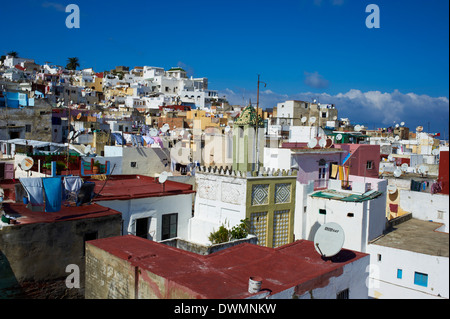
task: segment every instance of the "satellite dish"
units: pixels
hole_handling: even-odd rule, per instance
[[[400,168],[396,168],[394,171],[393,175],[396,177],[400,177],[402,174],[402,170]]]
[[[400,125],[403,127],[405,124],[405,122],[401,122]]]
[[[323,257],[331,257],[337,254],[342,248],[344,243],[345,237],[344,231],[340,225],[336,223],[330,222],[322,225],[317,231],[314,237],[314,246],[317,252]]]
[[[418,132],[422,132],[423,131],[423,127],[422,126],[418,126],[417,128],[416,126],[416,131]]]
[[[316,122],[316,117],[310,117],[309,121],[312,125],[313,124]]]
[[[355,131],[357,132],[361,131],[361,126],[360,125],[356,125],[354,128]]]
[[[158,131],[154,128],[151,128],[149,131],[150,136],[153,137],[157,136],[158,135]]]
[[[391,185],[393,184],[387,186],[387,190],[389,194],[393,194],[397,192],[397,188],[396,185]]]
[[[163,184],[167,179],[168,175],[168,173],[164,171],[159,175],[158,179],[159,183]]]
[[[401,125],[398,124],[396,124],[395,127],[397,128]]]
[[[401,166],[402,171],[405,172],[406,172],[409,166],[407,163],[403,163]]]
[[[327,138],[326,140],[326,144],[325,148],[330,148],[333,144],[333,140],[331,138]]]
[[[301,119],[301,123],[305,123],[307,121],[307,117],[302,117]]]
[[[165,124],[161,127],[161,131],[165,133],[166,132],[169,130],[170,127],[167,123]]]
[[[21,162],[21,166],[22,170],[26,171],[30,169],[31,169],[34,164],[34,162],[33,158],[29,157],[25,157]]]
[[[317,144],[317,140],[314,138],[310,140],[307,145],[309,149],[310,148],[314,148]]]
[[[424,174],[428,172],[428,167],[424,165],[420,165],[418,169],[418,171],[419,173]]]
[[[341,139],[342,141],[342,136],[343,138],[342,134],[337,134],[336,136],[336,140],[340,141]]]
[[[396,141],[400,140],[400,136],[398,135],[396,135],[395,138]]]
[[[318,140],[320,141],[318,142],[320,147],[325,148],[325,147],[327,144],[327,140],[322,138],[323,139]]]
[[[89,154],[90,153],[92,149],[91,145],[87,145],[85,148],[85,154]]]
[[[227,125],[224,130],[227,134],[231,129],[231,127]]]
[[[334,115],[333,120],[336,121],[338,117],[336,115],[335,117]]]
[[[388,160],[391,162],[395,160],[395,158],[391,155],[393,154],[389,154],[388,156]]]

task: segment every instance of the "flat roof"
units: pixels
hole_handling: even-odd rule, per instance
[[[310,195],[312,197],[316,197],[330,199],[338,200],[348,202],[361,202],[373,199],[378,197],[384,193],[375,190],[371,190],[366,192],[362,194],[358,193],[354,193],[348,192],[349,193],[340,192],[330,189],[318,191]]]
[[[120,212],[110,208],[104,207],[94,203],[94,204],[78,206],[62,206],[60,211],[56,212],[44,212],[32,211],[26,207],[26,205],[22,203],[3,203],[3,208],[4,212],[18,221],[18,225],[38,223],[48,223],[84,219],[102,217],[112,215],[121,215]]]
[[[296,293],[300,295],[314,287],[322,285],[326,281],[343,273],[344,266],[368,255],[364,253],[344,249],[330,260],[323,260],[316,251],[312,241],[301,240],[276,248],[271,248],[245,243],[234,246],[209,255],[200,255],[131,235],[127,235],[90,241],[88,243],[132,264],[187,288],[196,294],[197,298],[218,299],[236,299],[249,297],[248,288],[249,277],[258,276],[262,278],[262,291],[270,290],[273,295],[289,288],[295,287]]]
[[[404,222],[394,226],[393,230],[371,243],[372,244],[415,252],[429,255],[438,256],[449,257],[449,234],[444,232],[436,231],[442,224],[413,218]]]
[[[140,198],[157,197],[195,193],[192,185],[169,180],[162,184],[159,183],[158,178],[141,175],[110,175],[107,180],[99,180],[91,178],[85,178],[86,181],[93,182],[95,183],[94,193],[99,194],[94,199],[94,201],[114,200],[124,200]]]

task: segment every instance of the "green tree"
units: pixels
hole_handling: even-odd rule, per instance
[[[77,57],[72,57],[68,59],[66,67],[67,70],[76,70],[77,67],[80,67],[79,60]]]
[[[18,56],[18,52],[14,51],[10,51],[12,52],[7,53],[7,55],[17,58]]]

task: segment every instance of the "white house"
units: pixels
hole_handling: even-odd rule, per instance
[[[369,288],[369,296],[378,299],[449,299],[449,256],[448,233],[438,231],[441,224],[413,218],[394,225],[392,231],[386,234],[368,245],[367,251],[370,255],[371,262]]]
[[[192,195],[195,191],[191,185],[168,180],[164,183],[159,183],[157,178],[150,177],[139,175],[123,175],[119,176],[111,176],[107,182],[96,180],[89,180],[96,184],[94,192],[100,194],[93,200],[100,205],[111,208],[121,212],[123,221],[122,234],[126,235],[130,234],[156,241],[177,237],[187,240],[188,234],[188,226],[189,220],[192,216]]]

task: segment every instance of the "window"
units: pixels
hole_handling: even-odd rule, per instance
[[[366,164],[366,169],[373,169],[374,167],[374,162],[372,161],[367,161]]]
[[[275,202],[276,204],[283,203],[288,203],[290,202],[291,194],[291,184],[287,183],[283,183],[285,184],[276,184],[275,187]]]
[[[382,258],[381,255],[381,254],[377,254],[377,259],[380,263]]]
[[[338,293],[337,292],[336,299],[349,299],[349,290],[348,288],[344,290],[343,290]]]
[[[138,218],[140,219],[136,219],[136,229],[135,234],[138,238],[139,237],[147,239],[148,230],[149,226],[149,218]]]
[[[397,269],[397,277],[398,279],[402,279],[402,269]]]
[[[130,165],[132,168],[136,168],[137,167],[137,163],[135,162],[131,162]]]
[[[172,214],[168,214],[162,215],[162,231],[161,240],[163,240],[176,237],[177,235],[177,223],[178,215],[179,214],[176,213]]]
[[[414,284],[425,287],[427,287],[428,283],[428,275],[423,273],[415,272],[414,277]]]
[[[26,124],[25,127],[25,131],[27,132],[31,132],[31,125],[30,124]]]
[[[254,205],[267,205],[269,202],[269,185],[267,184],[258,184],[252,186],[252,193],[251,204]]]
[[[326,215],[326,209],[319,209],[319,214]]]
[[[349,213],[348,212],[347,217],[354,217],[354,213]]]

